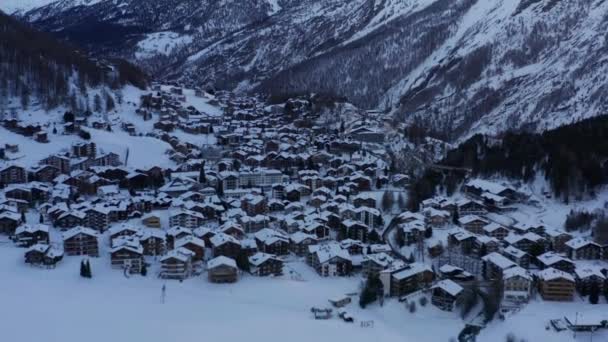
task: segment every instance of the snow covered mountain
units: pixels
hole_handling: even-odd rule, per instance
[[[97,53],[129,58],[166,79],[179,79],[191,84],[212,84],[221,88],[268,92],[275,95],[320,92],[344,96],[360,107],[389,110],[401,121],[414,121],[454,139],[481,131],[493,133],[515,128],[544,129],[605,112],[606,106],[606,30],[608,2],[600,0],[236,0],[61,0],[28,12],[22,18],[45,30],[84,46]]]

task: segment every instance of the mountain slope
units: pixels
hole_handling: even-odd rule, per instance
[[[465,25],[449,44],[436,51],[432,58],[439,62],[427,62],[402,83],[390,90],[385,98],[386,103],[398,108],[393,112],[403,119],[417,118],[436,130],[451,132],[454,137],[480,132],[495,133],[515,128],[543,130],[581,119],[605,113],[608,104],[606,97],[608,88],[606,84],[608,68],[606,57],[608,46],[605,35],[608,11],[608,3],[602,0],[586,1],[525,0],[520,2],[488,0],[479,3],[470,10],[477,16],[464,19]]]
[[[22,18],[47,31],[86,47],[95,53],[128,58],[165,79],[178,79],[190,85],[210,84],[221,88],[264,92],[276,95],[319,92],[344,96],[358,106],[389,111],[401,122],[413,122],[455,140],[477,132],[497,133],[510,129],[540,130],[603,113],[606,108],[605,30],[608,2],[601,0],[239,0],[228,1],[212,0],[155,1],[133,0],[61,0],[26,13]]]
[[[0,114],[9,108],[15,108],[12,99],[19,99],[21,107],[27,108],[31,100],[38,100],[47,110],[71,102],[77,102],[78,98],[87,97],[88,88],[101,88],[116,89],[127,84],[133,84],[142,87],[146,86],[147,78],[136,68],[122,60],[111,60],[92,59],[71,47],[58,41],[50,35],[36,31],[22,24],[13,18],[0,12]]]

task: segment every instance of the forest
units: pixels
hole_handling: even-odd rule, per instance
[[[471,176],[486,177],[500,176],[511,180],[529,182],[539,176],[544,178],[550,186],[550,193],[567,203],[573,199],[580,199],[586,196],[594,196],[601,185],[608,184],[608,115],[584,120],[541,133],[517,132],[508,132],[498,138],[477,134],[447,154],[440,164],[447,166],[471,169]],[[462,182],[466,174],[462,172],[441,173],[436,171],[427,170],[410,189],[410,209],[416,209],[420,201],[433,196],[437,189],[443,189],[449,194],[455,190],[458,184]]]
[[[4,112],[9,107],[9,98],[19,98],[21,107],[27,108],[33,100],[37,100],[46,110],[51,109],[63,104],[68,104],[76,98],[88,101],[87,88],[102,86],[117,89],[126,84],[132,84],[141,88],[145,87],[148,81],[146,76],[136,67],[122,60],[104,61],[90,58],[69,45],[59,41],[48,34],[37,31],[0,12],[0,112]]]

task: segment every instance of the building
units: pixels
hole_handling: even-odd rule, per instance
[[[313,245],[309,246],[309,251],[307,259],[308,264],[316,270],[318,274],[324,277],[335,276],[348,276],[352,271],[353,265],[351,257],[347,250],[342,249],[340,245],[336,243],[330,243],[332,244],[318,245]]]
[[[424,264],[415,262],[399,269],[391,274],[390,281],[390,296],[395,296],[400,297],[424,288],[427,288],[432,282],[434,278],[434,274],[431,268]]]
[[[573,301],[575,290],[575,280],[570,274],[560,270],[552,268],[547,268],[537,274],[539,281],[539,292],[544,300],[555,301]]]
[[[65,254],[70,256],[75,255],[84,255],[98,257],[99,255],[99,238],[97,232],[89,228],[79,226],[71,229],[63,233],[64,250]]]
[[[282,275],[283,269],[283,261],[275,256],[275,255],[259,252],[248,258],[249,264],[249,272],[254,275],[261,276],[275,275],[276,276]]]
[[[141,273],[144,262],[143,257],[143,248],[137,239],[122,238],[110,251],[111,268],[127,270],[129,272],[135,274]]]
[[[166,279],[178,279],[182,280],[191,276],[193,270],[192,267],[192,259],[195,253],[185,248],[178,248],[168,252],[165,256],[163,256],[160,261],[161,265],[161,270],[159,276]]]
[[[515,266],[504,271],[502,281],[503,279],[503,307],[507,304],[517,305],[528,301],[529,300],[532,287],[532,278],[529,272],[521,267]]]
[[[565,245],[566,253],[569,258],[573,260],[599,260],[602,256],[602,247],[598,244],[590,240],[581,237],[577,237],[566,242]]]
[[[517,266],[515,263],[504,256],[496,252],[494,252],[482,257],[484,264],[484,278],[488,280],[499,279],[503,277],[504,272],[508,269],[512,267]]]
[[[36,244],[29,247],[26,251],[24,255],[25,259],[25,263],[37,266],[40,266],[50,268],[54,268],[58,262],[62,260],[63,256],[63,251],[57,248],[49,246],[48,244]]]
[[[452,311],[454,307],[454,304],[459,297],[462,293],[464,289],[459,285],[453,281],[448,279],[440,281],[431,288],[432,294],[431,303],[440,309],[446,311]]]
[[[23,224],[16,229],[15,232],[14,240],[17,246],[24,247],[29,247],[36,244],[42,244],[49,245],[49,226],[42,224]]]
[[[207,264],[208,280],[213,283],[235,283],[238,279],[238,269],[235,260],[224,256],[219,256],[208,261]]]

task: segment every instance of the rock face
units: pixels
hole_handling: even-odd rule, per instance
[[[544,129],[603,113],[607,107],[606,62],[608,1],[602,0],[172,0],[62,0],[26,13],[21,16],[38,27],[79,44],[96,53],[127,58],[166,79],[177,79],[194,84],[212,83],[222,88],[285,94],[320,92],[344,96],[360,107],[388,110],[401,120],[415,121],[455,139],[478,132],[499,132],[509,129]]]

